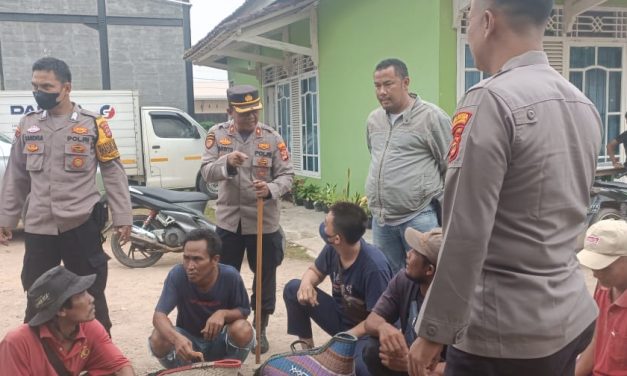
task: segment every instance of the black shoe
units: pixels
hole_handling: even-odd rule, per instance
[[[266,329],[269,321],[269,314],[262,312],[261,317],[261,322],[260,345],[260,353],[263,354],[269,351],[269,344],[266,333]],[[254,321],[253,319],[253,327],[256,329],[255,319]]]
[[[266,330],[264,327],[261,332],[260,339],[260,353],[263,354],[267,353],[269,349],[269,343],[266,334]]]

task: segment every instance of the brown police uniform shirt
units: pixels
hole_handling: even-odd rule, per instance
[[[583,231],[601,138],[601,122],[595,106],[584,95],[549,66],[547,56],[541,51],[531,51],[511,59],[495,76],[479,83],[467,92],[454,117],[443,205],[443,241],[436,273],[415,328],[419,336],[439,343],[452,344],[463,351],[480,356],[502,358],[539,358],[557,352],[579,335],[596,318],[597,310],[588,291],[576,257],[576,238]]]
[[[131,225],[132,215],[127,179],[109,128],[104,118],[74,105],[73,113],[53,118],[47,111],[38,111],[27,115],[20,120],[12,147],[11,154],[0,192],[0,226],[14,228],[19,221],[26,198],[31,193],[25,213],[25,231],[33,234],[55,235],[78,227],[88,219],[95,204],[100,198],[95,177],[98,165],[103,178],[114,225]]]
[[[241,234],[256,234],[257,209],[255,192],[252,185],[253,179],[266,180],[272,197],[264,200],[263,223],[263,233],[271,233],[279,230],[279,208],[278,201],[281,196],[290,190],[294,173],[288,150],[281,136],[269,126],[260,122],[244,142],[232,121],[216,125],[210,129],[207,135],[201,170],[203,177],[206,181],[219,183],[216,215],[218,227],[235,233],[241,220]],[[236,175],[230,175],[227,169],[227,154],[237,150],[247,155],[248,159],[236,171]]]

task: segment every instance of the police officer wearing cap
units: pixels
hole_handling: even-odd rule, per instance
[[[257,214],[256,203],[258,197],[264,199],[263,221],[262,272],[261,353],[267,352],[269,347],[266,335],[266,328],[269,316],[274,312],[276,301],[276,269],[283,259],[283,240],[279,228],[279,198],[290,190],[294,173],[286,145],[281,136],[271,127],[258,121],[259,111],[262,107],[258,91],[255,87],[247,85],[239,85],[227,89],[229,107],[227,111],[231,117],[230,121],[216,125],[210,129],[207,135],[201,170],[204,179],[209,183],[219,182],[216,214],[218,227],[217,232],[223,242],[223,250],[221,262],[240,270],[245,251],[249,265],[254,274],[256,267],[256,228]],[[251,301],[255,301],[255,287],[257,280],[256,275],[253,283]]]
[[[107,282],[107,262],[109,257],[104,253],[100,234],[107,209],[99,203],[100,195],[96,186],[96,169],[100,167],[115,228],[119,233],[122,241],[128,240],[132,216],[127,180],[116,145],[106,120],[97,114],[85,110],[70,100],[71,74],[66,62],[47,56],[35,62],[32,68],[32,84],[35,100],[41,109],[24,116],[17,127],[9,161],[0,192],[0,243],[6,245],[12,237],[11,229],[17,226],[24,207],[25,253],[21,277],[23,288],[27,291],[35,280],[47,270],[61,263],[78,275],[96,274],[96,279],[88,292],[95,297],[96,317],[109,332],[111,327],[104,290]],[[26,310],[25,321],[29,321],[35,313],[30,301]]]

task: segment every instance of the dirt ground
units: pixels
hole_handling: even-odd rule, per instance
[[[152,329],[151,321],[154,308],[161,292],[162,284],[168,272],[173,266],[181,261],[181,254],[167,254],[154,266],[144,269],[129,269],[112,258],[109,262],[109,276],[107,294],[111,318],[113,323],[112,334],[114,341],[131,361],[138,375],[142,375],[162,368],[150,354],[147,347],[147,339]],[[21,286],[20,275],[24,249],[22,236],[18,233],[9,247],[0,246],[0,298],[3,313],[0,317],[0,338],[3,338],[8,331],[22,322],[26,298]],[[270,354],[289,351],[289,344],[297,338],[286,335],[286,317],[285,306],[282,299],[282,291],[285,284],[293,278],[299,278],[312,261],[300,258],[288,257],[279,268],[277,284],[277,304],[275,314],[271,317],[268,332],[270,352],[260,358],[263,362]],[[255,357],[252,353],[246,361],[241,373],[245,375],[252,375],[255,365]],[[252,274],[245,263],[242,268],[242,275],[249,290],[252,283]],[[322,343],[330,337],[315,326],[313,335],[317,343]],[[328,278],[326,283],[322,288],[329,291]],[[105,248],[111,256],[108,242]]]
[[[152,315],[166,275],[171,268],[182,260],[182,254],[166,254],[156,265],[145,269],[131,269],[122,265],[113,258],[109,262],[109,276],[107,292],[111,318],[113,322],[112,334],[114,341],[131,361],[138,375],[143,375],[161,368],[157,361],[151,356],[147,347],[147,339],[152,329]],[[0,317],[0,339],[8,331],[22,322],[26,298],[21,286],[20,275],[24,250],[22,236],[18,233],[9,247],[0,246],[0,300],[3,313]],[[300,278],[312,261],[303,257],[305,253],[289,244],[286,258],[278,270],[276,311],[269,321],[268,334],[271,347],[269,353],[261,357],[262,362],[271,354],[289,351],[289,344],[297,338],[286,335],[286,312],[282,297],[282,291],[285,284],[293,278]],[[324,214],[287,204],[283,204],[281,210],[282,225],[289,240],[307,248],[309,255],[314,256],[322,247],[323,243],[318,233],[318,225],[324,218]],[[255,357],[252,353],[246,361],[241,372],[244,375],[252,375],[255,365]],[[252,282],[252,274],[244,260],[242,275],[250,293]],[[314,325],[314,338],[317,345],[327,341],[330,337]],[[590,271],[584,269],[589,290],[593,292],[595,281]],[[320,287],[326,291],[331,291],[328,277]],[[364,237],[371,242],[371,234],[369,230]],[[106,250],[111,255],[108,242],[104,245]],[[210,208],[215,204],[211,201]],[[171,317],[174,322],[174,312]]]

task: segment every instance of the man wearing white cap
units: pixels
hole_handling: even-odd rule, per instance
[[[575,375],[585,376],[592,375],[627,376],[627,222],[620,220],[604,220],[596,223],[589,228],[587,232],[583,250],[579,252],[577,256],[581,264],[591,269],[598,282],[594,296],[599,308],[599,315],[596,322],[594,338],[578,360]]]

